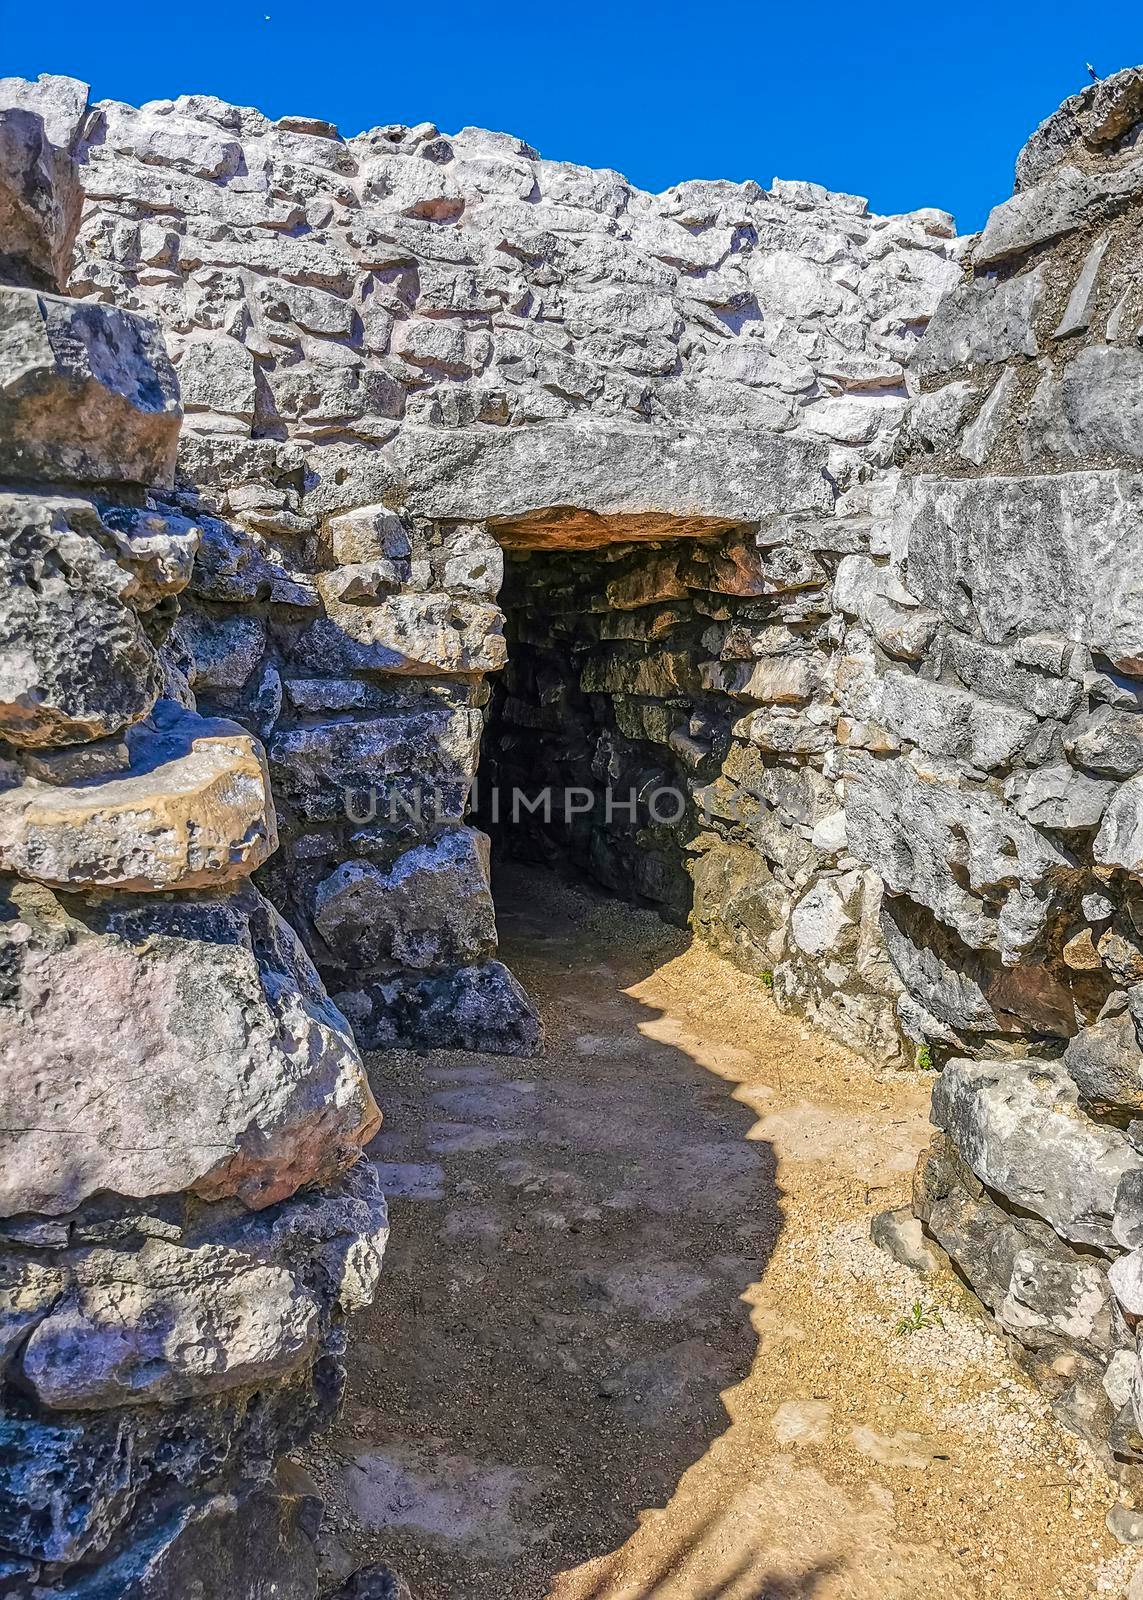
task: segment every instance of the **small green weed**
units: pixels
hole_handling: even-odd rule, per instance
[[[943,1320],[938,1310],[932,1306],[925,1306],[919,1301],[915,1301],[908,1313],[898,1319],[894,1331],[897,1336],[905,1336],[932,1327],[944,1328]]]
[[[923,1072],[930,1072],[935,1070],[935,1066],[929,1046],[922,1046],[916,1051],[915,1062],[916,1068]]]

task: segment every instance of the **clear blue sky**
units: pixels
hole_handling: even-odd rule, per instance
[[[529,5],[512,0],[69,0],[0,0],[0,73],[55,71],[85,78],[97,97],[139,101],[203,90],[271,114],[302,113],[330,118],[347,134],[381,123],[432,120],[448,132],[469,123],[515,132],[550,157],[618,168],[642,187],[658,190],[686,177],[806,178],[867,196],[884,213],[932,203],[953,211],[966,231],[980,226],[992,204],[1010,193],[1014,157],[1025,136],[1066,96],[1084,85],[1088,60],[1103,74],[1143,62],[1143,5],[1135,0],[998,0],[984,6],[897,0],[686,3],[682,0],[543,0]]]

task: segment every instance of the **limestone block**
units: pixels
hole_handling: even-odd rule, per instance
[[[973,256],[978,267],[992,266],[1069,235],[1096,222],[1143,191],[1143,161],[1124,166],[1084,172],[1071,165],[1059,166],[1036,185],[1022,190],[992,211]]]
[[[237,339],[221,334],[214,337],[196,339],[185,347],[177,366],[178,383],[184,408],[195,426],[205,426],[199,412],[216,416],[218,428],[247,432],[254,416],[256,391],[254,362],[249,350]]]
[[[1143,350],[1124,346],[1091,345],[1078,352],[1057,377],[1047,372],[1037,389],[1029,414],[1026,435],[1029,459],[1035,461],[1039,454],[1067,463],[1114,460],[1128,464],[1143,463],[1143,405],[1138,401],[1143,380]]]
[[[823,472],[826,451],[812,442],[766,434],[713,434],[704,438],[662,430],[570,422],[525,429],[429,429],[406,427],[390,448],[411,514],[440,519],[488,523],[504,545],[581,548],[625,538],[659,538],[711,532],[793,510],[828,509],[832,499]]]
[[[1079,1110],[1077,1088],[1061,1065],[1051,1061],[987,1062],[958,1059],[948,1063],[935,1084],[932,1115],[936,1125],[950,1135],[961,1155],[982,1182],[1046,1221],[1069,1241],[1115,1253],[1117,1241],[1111,1229],[1117,1213],[1117,1192],[1123,1176],[1143,1171],[1143,1159],[1119,1130],[1095,1122]]]
[[[172,483],[181,412],[174,373],[154,324],[116,308],[15,289],[0,289],[0,475],[24,482],[133,483],[168,486]]]
[[[711,835],[690,868],[694,886],[693,925],[709,943],[741,969],[754,974],[772,973],[784,954],[790,906],[787,896],[758,850]]]
[[[790,920],[790,934],[796,946],[804,954],[818,959],[827,958],[845,963],[853,955],[856,941],[856,924],[851,912],[855,892],[860,886],[860,874],[849,873],[836,878],[823,876],[795,905]]]
[[[467,828],[447,832],[404,853],[385,871],[363,861],[347,861],[317,887],[314,899],[314,923],[336,958],[352,970],[384,963],[417,970],[472,965],[494,954],[496,946],[495,916],[489,883],[489,842],[484,834]]]
[[[1068,98],[1034,133],[1019,155],[1016,174],[1017,188],[1023,190],[1035,185],[1049,172],[1068,158],[1093,152],[1109,155],[1143,117],[1143,69],[1128,68],[1088,85],[1080,92]]]
[[[936,612],[920,605],[891,567],[876,563],[868,556],[854,553],[843,557],[837,567],[832,598],[833,606],[845,614],[858,618],[888,654],[899,659],[920,660],[932,641],[940,620]]]
[[[187,608],[180,614],[173,631],[173,638],[193,664],[192,684],[198,692],[208,694],[240,690],[247,683],[263,655],[266,645],[266,628],[258,616],[211,616]]]
[[[1084,692],[1078,679],[1055,675],[1069,670],[1074,658],[1083,654],[1067,640],[1055,641],[1048,654],[1037,648],[1036,635],[1017,643],[1016,648],[997,648],[948,628],[942,636],[941,654],[967,688],[990,701],[1018,704],[1038,718],[1067,719],[1075,710]],[[1035,663],[1024,664],[1035,654]],[[1048,640],[1040,641],[1048,651]]]
[[[1065,1068],[1079,1089],[1086,1103],[1105,1110],[1136,1115],[1143,1111],[1143,1051],[1139,1042],[1136,1014],[1143,1018],[1143,994],[1136,988],[1127,992],[1117,991],[1107,1001],[1095,1023],[1083,1028],[1069,1044],[1062,1059]]]
[[[447,594],[394,594],[370,605],[327,600],[328,615],[310,625],[294,645],[290,657],[291,667],[307,673],[383,672],[398,675],[430,676],[498,671],[507,659],[502,613],[493,605],[459,599]]]
[[[381,559],[400,560],[409,557],[411,550],[407,529],[397,514],[383,506],[364,506],[326,518],[324,531],[334,562],[344,564]]]
[[[380,1120],[343,1018],[328,1000],[297,940],[273,910],[250,887],[229,898],[181,901],[116,899],[67,910],[44,889],[17,885],[3,933],[16,1003],[0,1021],[0,1102],[2,1108],[0,1216],[32,1210],[58,1216],[101,1189],[135,1197],[189,1189],[206,1200],[236,1196],[251,1208],[271,1205],[307,1183],[326,1181],[353,1160]]]
[[[85,779],[73,786],[30,781],[0,793],[0,869],[56,887],[78,890],[168,891],[222,884],[251,873],[276,849],[277,835],[267,770],[259,744],[236,723],[203,719],[163,701],[149,723],[137,725],[128,733],[129,769]]]
[[[904,760],[883,762],[859,751],[846,757],[846,809],[850,851],[880,873],[890,891],[916,899],[975,950],[994,950],[1013,962],[1036,943],[1051,909],[1071,885],[1075,870],[1072,859],[986,790],[959,785]]]
[[[138,110],[118,102],[103,102],[98,108],[102,115],[105,146],[110,150],[135,156],[147,165],[172,166],[193,176],[217,180],[229,178],[237,173],[242,160],[242,148],[237,140],[225,137],[214,123],[173,115],[154,115],[147,107]]]
[[[1007,367],[1000,375],[971,425],[965,430],[959,446],[959,453],[963,459],[978,467],[983,465],[998,439],[1004,436],[1011,400],[1017,389],[1020,375],[1015,367]]]
[[[318,289],[274,279],[259,279],[251,287],[251,298],[259,313],[268,337],[289,342],[296,338],[298,331],[331,338],[348,338],[352,332],[354,312],[352,307],[346,300]]]
[[[939,375],[962,367],[1000,363],[1015,355],[1035,356],[1039,348],[1033,325],[1044,293],[1044,270],[1039,267],[1028,273],[1004,280],[976,278],[963,282],[945,294],[934,313],[912,363],[913,370],[922,377]]]
[[[197,1594],[272,1595],[275,1600],[312,1600],[319,1588],[318,1561],[312,1535],[322,1504],[311,1496],[279,1494],[254,1479],[244,1493],[212,1494],[188,1502],[185,1497],[145,1536],[77,1581],[67,1600],[96,1600],[113,1595],[119,1600],[168,1600]]]
[[[443,586],[447,591],[485,597],[494,601],[503,585],[504,559],[502,547],[483,527],[474,526],[455,529],[449,539],[443,570]]]
[[[1027,744],[1039,725],[1033,715],[1009,706],[985,700],[954,685],[931,681],[893,668],[885,674],[881,709],[883,722],[890,732],[933,755],[963,760],[974,767],[987,771],[1010,762]]]
[[[1143,769],[1143,715],[1104,705],[1096,707],[1070,724],[1064,735],[1064,746],[1069,756],[1078,764],[1095,772],[1118,778],[1130,778]]]
[[[1076,640],[1106,655],[1122,672],[1143,671],[1143,598],[1133,577],[1143,562],[1143,476],[1117,471],[1082,471],[1050,477],[947,480],[925,476],[903,481],[894,506],[893,540],[897,552],[908,559],[908,584],[921,600],[951,620],[962,633],[981,632],[988,643],[1001,644],[1025,634],[1051,632]]]
[[[1075,1002],[1067,983],[1042,961],[1031,960],[1008,966],[993,953],[973,950],[924,908],[903,895],[886,897],[881,912],[881,930],[890,959],[911,997],[922,1004],[930,1018],[961,1035],[1036,1033],[1067,1040],[1077,1031]]]
[[[314,1353],[321,1327],[319,1307],[313,1295],[279,1263],[254,1259],[246,1252],[206,1244],[193,1249],[151,1238],[135,1253],[95,1249],[78,1262],[73,1285],[34,1330],[22,1356],[22,1373],[40,1401],[56,1410],[89,1410],[121,1405],[168,1404],[253,1383],[263,1384],[292,1372]]]
[[[335,998],[351,1022],[361,1047],[368,1050],[401,1046],[430,1049],[449,1049],[529,1056],[538,1052],[543,1042],[542,1026],[526,993],[506,967],[495,960],[441,974],[396,976],[360,989],[339,993]]]
[[[155,703],[161,680],[159,660],[129,601],[138,593],[138,579],[104,549],[105,528],[90,501],[5,494],[0,497],[0,735],[21,746],[43,747],[105,737],[144,717]]]
[[[0,81],[0,282],[48,292],[62,290],[68,278],[73,245],[80,221],[83,194],[71,152],[86,108],[87,89],[75,80],[44,75],[33,85],[9,77]]]
[[[1065,762],[1047,765],[1027,773],[1014,774],[1006,783],[1005,794],[1017,812],[1036,827],[1067,830],[1088,829],[1097,826],[1114,791],[1113,785],[1097,780],[1077,771]]]
[[[1102,262],[1111,241],[1111,234],[1105,234],[1092,244],[1085,259],[1079,276],[1073,288],[1062,318],[1055,331],[1055,339],[1072,337],[1088,330],[1090,323],[1092,310]]]
[[[1094,1262],[1062,1261],[1035,1249],[1024,1248],[1016,1255],[1007,1294],[995,1312],[1000,1325],[1028,1347],[1053,1349],[1061,1341],[1094,1354],[1110,1355],[1118,1342],[1108,1271]]]
[[[55,1306],[67,1282],[63,1272],[30,1254],[6,1251],[0,1254],[0,1371],[7,1381],[9,1364],[23,1347],[29,1335]]]
[[[106,537],[104,542],[112,548],[120,564],[135,576],[135,586],[123,592],[137,611],[149,610],[167,597],[181,592],[188,584],[201,540],[201,529],[196,522],[184,516],[153,507],[116,506],[102,508],[100,518]]]
[[[1101,865],[1120,867],[1137,876],[1143,875],[1143,776],[1136,776],[1121,785],[1115,792],[1108,805],[1093,846],[1094,859]]]
[[[372,718],[356,722],[332,721],[275,733],[267,752],[275,794],[309,820],[330,820],[348,815],[360,823],[388,818],[390,801],[403,816],[402,801],[418,807],[426,820],[436,816],[438,806],[445,817],[459,817],[474,776],[483,721],[478,710],[434,708]]]

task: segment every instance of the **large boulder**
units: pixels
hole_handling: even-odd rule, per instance
[[[345,1020],[329,1000],[296,938],[269,905],[249,886],[232,896],[176,900],[117,897],[92,903],[64,902],[38,886],[16,885],[1,925],[5,1003],[0,1009],[0,1102],[2,1106],[0,1216],[31,1210],[60,1215],[102,1189],[137,1197],[187,1189],[207,1200],[235,1196],[251,1207],[267,1206],[307,1184],[330,1179],[355,1158],[380,1121]]]

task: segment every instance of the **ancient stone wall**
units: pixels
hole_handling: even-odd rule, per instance
[[[887,219],[809,184],[689,183],[652,197],[613,174],[550,162],[507,135],[391,126],[347,139],[314,118],[268,118],[206,97],[92,108],[70,80],[4,84],[0,105],[0,454],[8,577],[0,645],[0,860],[6,911],[4,1250],[10,1522],[0,1527],[16,1580],[71,1581],[73,1564],[136,1563],[158,1517],[195,1536],[148,1551],[218,1547],[240,1478],[262,1483],[264,1539],[286,1543],[304,1508],[266,1489],[270,1460],[333,1404],[339,1312],[371,1293],[384,1209],[355,1153],[376,1122],[345,1017],[362,1043],[530,1050],[540,1041],[529,999],[498,960],[487,846],[470,793],[485,738],[485,779],[638,794],[631,825],[589,813],[517,830],[515,845],[558,852],[692,925],[791,1006],[878,1061],[934,1064],[937,1140],[917,1179],[917,1213],[1053,1392],[1061,1414],[1123,1465],[1143,1459],[1143,1386],[1133,1336],[1141,1298],[1143,919],[1141,488],[1143,74],[1097,84],[1043,125],[1020,157],[1017,192],[965,253],[942,212]],[[678,818],[648,813],[656,788],[683,794]],[[79,225],[71,301],[57,296]]]
[[[1141,607],[1143,460],[1143,160],[1143,74],[1132,70],[1070,101],[1034,135],[1019,159],[1016,196],[994,210],[959,283],[940,305],[913,364],[922,389],[907,425],[907,462],[882,563],[855,562],[839,575],[838,604],[857,620],[848,633],[846,807],[850,846],[884,878],[883,928],[891,958],[909,993],[902,1009],[943,1070],[934,1091],[934,1120],[942,1131],[918,1176],[916,1206],[926,1225],[1054,1392],[1062,1416],[1125,1463],[1143,1460],[1136,1408],[1143,1399],[1135,1348],[1143,1232],[1143,1063],[1137,1031],[1143,973],[1143,611]],[[899,649],[872,597],[906,587],[925,626],[909,651]]]
[[[686,825],[699,840],[701,927],[802,1005],[801,950],[781,934],[792,906],[827,873],[827,920],[876,932],[875,904],[845,862],[840,839],[817,855],[811,837],[829,798],[835,707],[822,656],[839,625],[829,599],[836,560],[876,543],[893,485],[892,447],[907,400],[904,363],[956,268],[952,220],[938,212],[879,219],[860,200],[801,183],[687,183],[654,197],[615,174],[545,161],[517,139],[473,129],[380,128],[347,140],[316,119],[279,119],[196,95],[173,102],[95,107],[83,153],[86,199],[73,290],[153,314],[163,328],[188,412],[180,456],[179,505],[203,527],[203,544],[172,636],[201,706],[234,717],[266,740],[282,845],[258,880],[298,929],[362,1042],[534,1049],[539,1035],[526,997],[498,962],[483,845],[465,821],[489,686],[507,656],[497,601],[505,550],[588,549],[676,540],[727,541],[722,554],[697,556],[674,587],[706,610],[689,682],[653,720],[726,728],[685,772],[688,792],[775,767],[779,776],[744,783],[768,816],[751,837],[691,801]],[[860,976],[841,1012],[824,998],[823,1020],[875,1054],[897,1053],[892,986],[882,961],[873,988]],[[619,730],[624,763],[659,759],[665,741],[627,724]],[[764,953],[739,931],[777,893]],[[408,815],[412,790],[433,792],[420,819]],[[790,656],[781,682],[764,669],[776,653]],[[723,919],[718,897],[727,879],[737,903]],[[654,596],[632,613],[646,627]]]
[[[348,1024],[331,1003],[297,937],[249,880],[276,847],[275,813],[263,748],[243,725],[197,713],[172,647],[178,608],[200,546],[200,527],[170,505],[181,413],[175,376],[154,323],[115,307],[61,296],[82,199],[73,156],[91,123],[80,84],[0,82],[0,1385],[0,1593],[145,1600],[201,1593],[314,1597],[313,1501],[274,1476],[275,1460],[330,1418],[340,1391],[341,1314],[372,1299],[386,1236],[385,1204],[372,1166],[353,1164],[380,1121]]]

